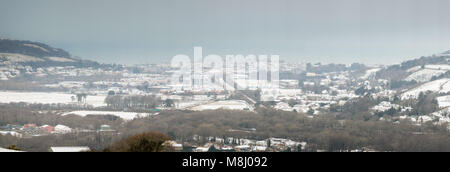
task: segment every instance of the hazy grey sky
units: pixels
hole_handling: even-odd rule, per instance
[[[68,50],[74,55],[103,62],[114,62],[131,64],[164,61],[168,62],[174,55],[183,53],[193,56],[193,46],[203,46],[203,54],[279,54],[281,58],[299,62],[348,63],[352,62],[377,63],[393,63],[412,58],[450,50],[450,1],[445,0],[236,0],[65,0],[0,0],[0,37],[38,41]]]

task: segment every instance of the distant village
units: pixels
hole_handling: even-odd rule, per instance
[[[34,85],[25,85],[23,89],[34,90],[28,92],[6,89],[0,92],[0,103],[12,103],[43,104],[56,107],[65,106],[78,107],[83,110],[61,112],[60,115],[114,115],[126,121],[151,116],[157,116],[161,111],[170,110],[179,110],[200,111],[226,109],[252,112],[259,107],[272,108],[278,110],[307,114],[309,118],[334,112],[340,112],[344,106],[358,98],[367,97],[378,100],[380,104],[370,107],[369,112],[374,116],[379,116],[379,121],[388,121],[395,124],[406,121],[419,125],[429,122],[440,125],[450,122],[449,110],[450,104],[450,78],[445,78],[434,79],[449,72],[450,65],[446,64],[415,66],[406,70],[409,74],[402,82],[412,82],[417,83],[417,87],[399,90],[392,87],[393,82],[387,79],[377,79],[377,73],[389,67],[379,65],[367,66],[359,64],[348,65],[291,63],[281,61],[280,70],[279,88],[275,89],[262,89],[251,86],[241,92],[219,89],[211,85],[204,85],[200,88],[185,88],[181,85],[173,85],[170,81],[171,77],[176,69],[167,64],[151,64],[131,66],[118,65],[99,68],[66,66],[34,67],[21,64],[7,63],[0,65],[0,80],[4,83],[27,79]],[[189,149],[196,152],[215,151],[296,151],[303,150],[306,142],[292,140],[280,138],[268,138],[264,140],[255,140],[236,138],[222,138],[215,136],[194,139],[207,139],[207,144],[201,145],[174,142],[169,143],[178,151]],[[0,134],[23,138],[72,133],[95,132],[105,132],[119,134],[106,125],[96,130],[79,129],[61,125],[52,126],[48,125],[38,126],[34,124],[9,124],[0,128]],[[404,102],[409,99],[420,99],[421,94],[433,92],[439,94],[435,99],[440,109],[428,114],[421,114],[413,113],[415,109]],[[256,81],[249,80],[244,76],[238,76],[235,80],[235,87],[243,87]],[[155,103],[153,99],[160,101]]]
[[[50,126],[50,125],[37,126],[36,124],[26,124],[22,126],[20,125],[7,124],[6,126],[0,126],[0,134],[3,135],[9,135],[14,136],[20,138],[26,138],[43,136],[50,135],[56,135],[74,133],[103,133],[118,134],[114,129],[113,131],[109,125],[102,125],[100,129],[96,130],[80,129],[73,129],[67,126],[63,125]]]

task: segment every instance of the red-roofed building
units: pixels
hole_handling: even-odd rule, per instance
[[[45,132],[51,133],[52,132],[56,129],[54,128],[56,127],[48,125],[44,125],[40,127],[41,130]]]
[[[35,124],[25,124],[23,127],[23,129],[26,129],[31,128],[29,129],[37,128],[37,125]]]

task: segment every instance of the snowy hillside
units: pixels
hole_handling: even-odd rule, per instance
[[[438,101],[439,108],[443,108],[450,107],[450,95],[445,96],[437,97],[437,101]]]
[[[51,47],[51,46],[42,43],[29,41],[17,40],[5,39],[1,39],[0,42],[0,53],[22,54],[24,55],[31,56],[39,58],[48,57],[59,57],[70,58],[71,56],[69,53],[61,49]]]
[[[445,93],[450,92],[450,80],[449,78],[445,78],[443,79],[436,80],[434,81],[428,82],[408,91],[404,92],[401,97],[403,99],[413,98],[417,98],[421,92],[428,92],[426,91]]]
[[[427,69],[423,69],[418,71],[410,75],[406,78],[404,79],[407,81],[414,81],[412,80],[419,82],[426,82],[431,80],[433,76],[438,76],[446,72],[448,70],[443,70]]]
[[[42,43],[29,41],[16,40],[4,39],[0,39],[0,65],[26,65],[35,67],[56,66],[98,66],[97,62],[87,60],[83,60],[77,57],[72,56],[66,51],[58,48],[54,48],[48,45]]]
[[[440,65],[426,65],[425,68],[428,69],[443,70],[447,71],[450,70],[450,65],[444,64]]]
[[[360,78],[363,79],[368,79],[368,78],[376,75],[376,71],[377,73],[380,69],[381,71],[381,68],[373,68],[375,69],[370,69],[366,71],[366,73]]]
[[[438,64],[434,65],[425,65],[423,70],[420,66],[413,67],[407,70],[407,72],[414,72],[406,78],[405,77],[405,81],[410,81],[425,82],[430,81],[433,77],[438,76],[450,70],[450,65],[444,64]]]

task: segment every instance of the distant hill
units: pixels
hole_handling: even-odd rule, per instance
[[[406,87],[404,86],[415,86],[419,84],[444,78],[448,78],[450,74],[449,69],[450,71],[450,57],[446,53],[450,54],[450,50],[439,55],[435,55],[427,57],[423,57],[403,62],[398,65],[392,65],[377,72],[377,79],[386,79],[392,82],[391,86],[394,88],[401,89]]]
[[[79,58],[71,56],[69,52],[61,49],[52,47],[43,43],[24,40],[0,39],[0,63],[5,65],[10,64],[21,64],[33,66],[37,67],[42,66],[63,66],[67,65],[78,66],[93,66],[100,65],[96,62],[87,60],[83,60]]]
[[[14,54],[15,53],[30,56],[42,58],[43,57],[57,57],[70,58],[71,56],[69,53],[61,49],[51,47],[51,46],[42,43],[29,41],[15,40],[5,39],[1,39],[0,42],[0,53],[10,53]]]

